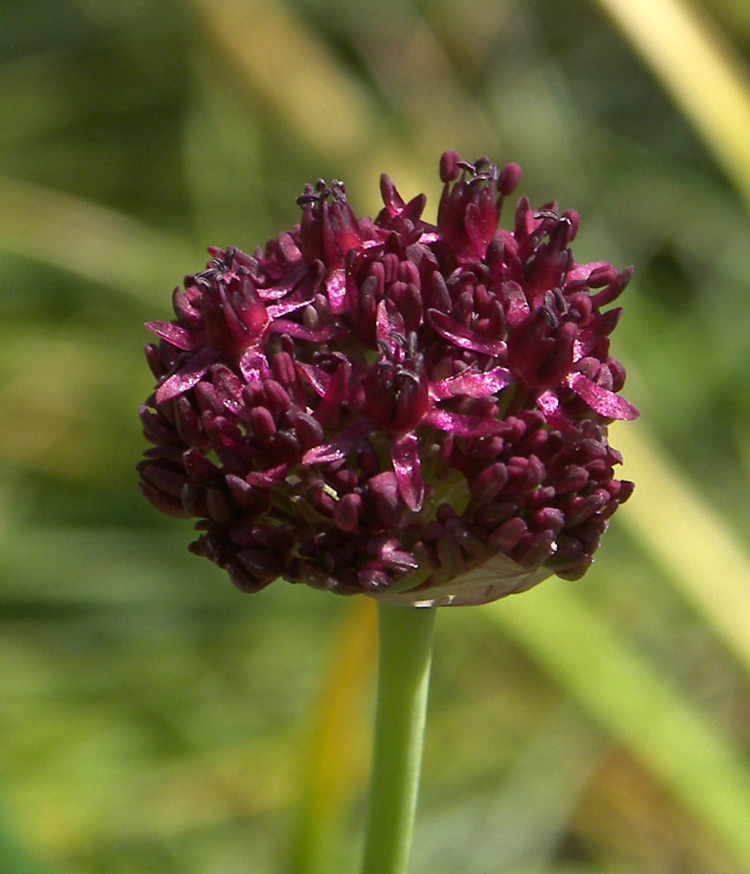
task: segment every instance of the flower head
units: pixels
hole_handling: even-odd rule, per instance
[[[145,433],[153,445],[139,465],[142,491],[157,508],[174,517],[196,517],[199,536],[190,549],[224,567],[240,590],[257,592],[278,577],[343,594],[363,593],[402,603],[479,604],[530,587],[552,574],[578,579],[590,565],[613,512],[632,493],[633,483],[614,479],[621,455],[607,444],[607,425],[614,419],[635,419],[638,411],[619,394],[626,374],[609,353],[609,339],[621,310],[607,307],[627,286],[632,270],[617,272],[609,263],[576,264],[570,248],[580,220],[573,211],[560,214],[554,202],[533,211],[525,197],[518,201],[512,231],[498,228],[503,204],[519,182],[520,168],[512,163],[501,170],[484,157],[471,165],[448,151],[439,164],[444,187],[435,226],[423,221],[424,196],[405,202],[387,175],[380,181],[385,206],[375,220],[356,218],[342,183],[308,185],[299,199],[301,223],[250,255],[233,248],[210,250],[211,263],[173,293],[175,320],[146,325],[160,340],[145,349],[158,385],[141,412]]]

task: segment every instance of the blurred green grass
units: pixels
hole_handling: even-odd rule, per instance
[[[750,546],[750,398],[745,377],[750,363],[750,149],[749,16],[739,0],[709,0],[688,7],[662,0],[641,20],[638,3],[535,0],[479,1],[191,0],[7,0],[0,14],[0,305],[2,316],[0,359],[0,806],[6,811],[0,855],[10,874],[43,869],[78,874],[283,872],[309,874],[354,870],[368,763],[372,613],[361,605],[280,584],[253,598],[241,596],[215,568],[185,553],[190,527],[162,520],[137,496],[133,467],[144,447],[135,410],[152,388],[142,355],[143,320],[169,317],[171,288],[204,263],[207,244],[253,247],[297,221],[296,194],[318,176],[344,179],[358,213],[378,211],[377,175],[385,169],[408,197],[425,190],[436,209],[438,156],[446,148],[524,165],[521,189],[537,205],[554,198],[583,215],[576,256],[638,267],[615,343],[643,422],[612,432],[640,489],[618,516],[592,572],[578,584],[550,581],[529,595],[485,609],[441,612],[414,871],[432,874],[739,874],[750,869],[745,815],[750,811]],[[712,83],[707,94],[690,85],[692,75]]]

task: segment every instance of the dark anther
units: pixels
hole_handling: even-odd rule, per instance
[[[195,275],[195,279],[198,284],[205,286],[209,285],[214,281],[223,281],[225,274],[233,270],[233,265],[236,252],[236,248],[229,246],[226,250],[223,258],[215,258],[210,261],[209,265],[206,269]],[[242,267],[236,272],[247,272]]]
[[[379,348],[381,357],[386,359],[390,357],[390,348],[387,342],[382,340],[378,340],[377,344]]]
[[[318,202],[319,196],[311,184],[307,183],[304,187],[303,194],[297,197],[296,202],[300,207],[311,203]]]
[[[545,303],[540,307],[540,311],[545,320],[551,328],[557,328],[559,324],[559,320],[555,312],[545,299]]]
[[[400,349],[407,349],[407,337],[397,332],[393,332],[390,336],[393,343]],[[388,348],[385,354],[390,357],[390,349]]]
[[[472,177],[471,182],[473,183],[478,181],[497,180],[500,174],[499,168],[486,157],[480,157],[474,164],[467,161],[459,161],[458,166],[470,173]]]
[[[550,209],[543,209],[538,211],[533,214],[533,218],[538,220],[541,219],[553,219],[557,221],[560,219],[559,215],[556,210]]]
[[[416,332],[410,331],[405,339],[404,347],[406,350],[408,357],[412,359],[420,359],[424,356],[418,355],[418,340]]]
[[[498,166],[485,157],[477,159],[475,166],[475,175],[477,179],[486,180],[498,180],[500,173]]]
[[[555,302],[557,312],[564,314],[569,311],[569,306],[567,301],[561,288],[555,287],[550,291],[550,295]]]
[[[318,203],[327,197],[332,196],[334,201],[341,202],[346,200],[346,188],[344,183],[334,179],[330,188],[323,179],[319,179],[314,187],[309,182],[305,186],[303,192],[296,200],[297,205],[302,206],[312,203]]]
[[[338,180],[333,180],[330,191],[336,201],[342,201],[346,199],[346,188],[344,183]]]
[[[396,368],[395,375],[399,377],[406,377],[408,378],[418,385],[421,384],[421,377],[419,373],[412,370],[406,368],[402,365],[398,365]]]

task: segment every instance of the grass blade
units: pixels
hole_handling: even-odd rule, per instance
[[[637,652],[562,581],[550,581],[520,598],[508,598],[487,607],[485,615],[521,647],[578,702],[603,729],[621,743],[659,779],[702,827],[711,833],[745,870],[750,868],[750,771],[740,755],[689,701],[679,694],[657,668]]]
[[[597,0],[613,19],[656,75],[711,151],[750,206],[750,73],[729,41],[698,8],[680,0]]]

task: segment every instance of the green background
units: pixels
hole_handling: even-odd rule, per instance
[[[299,220],[295,197],[317,177],[344,179],[358,215],[379,210],[378,175],[386,170],[407,198],[425,190],[431,219],[439,196],[438,159],[444,149],[523,164],[522,192],[537,206],[553,199],[583,216],[575,257],[637,266],[613,349],[630,371],[625,393],[642,411],[641,421],[611,429],[638,491],[617,516],[592,571],[578,584],[551,580],[526,595],[474,610],[440,611],[413,874],[738,874],[750,870],[750,500],[750,342],[750,7],[742,0],[709,0],[689,6],[667,0],[381,0],[377,3],[340,0],[5,0],[0,9],[0,865],[3,874],[214,874],[337,874],[356,870],[368,769],[374,652],[373,606],[279,583],[256,596],[242,596],[215,567],[186,553],[191,525],[163,519],[138,496],[134,466],[145,447],[136,411],[153,387],[142,353],[144,320],[170,318],[170,291],[205,263],[208,244],[252,249]]]

